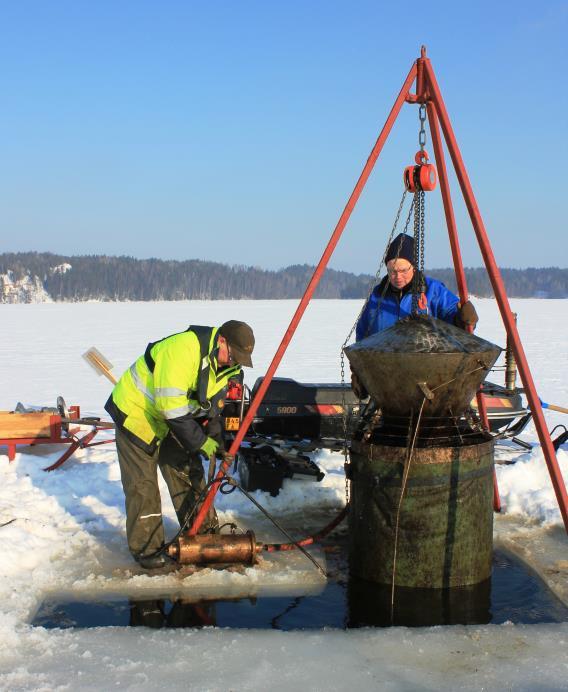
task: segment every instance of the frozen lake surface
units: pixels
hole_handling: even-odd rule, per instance
[[[565,689],[568,672],[568,624],[501,625],[287,632],[227,629],[139,630],[118,627],[83,630],[46,630],[29,624],[47,594],[71,592],[77,596],[111,593],[142,597],[159,591],[195,597],[215,593],[238,597],[280,592],[304,594],[322,589],[321,577],[300,554],[272,555],[258,566],[234,572],[203,570],[194,574],[150,576],[135,568],[126,547],[123,497],[113,444],[80,451],[58,471],[46,475],[41,469],[62,453],[47,445],[21,449],[12,465],[0,454],[0,544],[2,548],[0,596],[0,688],[13,690],[106,689],[113,687],[141,690],[170,689],[368,689]],[[111,385],[90,370],[80,355],[95,344],[114,364],[119,375],[151,341],[194,324],[220,324],[228,319],[242,319],[253,325],[257,338],[253,371],[245,370],[248,385],[264,373],[296,307],[297,301],[222,301],[216,302],[0,305],[4,338],[0,346],[0,409],[12,410],[18,403],[53,406],[59,394],[70,404],[80,404],[83,414],[102,416]],[[532,424],[521,437],[535,446],[529,453],[511,444],[500,447],[497,459],[516,462],[496,467],[504,510],[495,528],[501,539],[538,530],[561,538],[565,551],[563,570],[568,568],[568,545],[544,460]],[[541,400],[568,407],[568,301],[512,300],[523,342]],[[340,382],[339,351],[361,307],[358,301],[313,301],[277,374],[308,382]],[[321,483],[290,480],[276,499],[258,491],[257,498],[287,526],[298,531],[320,527],[344,502],[343,456],[322,451],[316,460],[327,474]],[[264,541],[280,538],[244,497],[234,494],[218,499],[222,520],[253,528]],[[504,333],[494,301],[478,299],[479,335],[504,347]],[[176,526],[172,505],[164,501],[165,529],[172,536]],[[568,423],[567,415],[546,411],[547,427]],[[568,479],[568,447],[557,452],[564,477]],[[325,555],[316,546],[314,556],[325,562]]]

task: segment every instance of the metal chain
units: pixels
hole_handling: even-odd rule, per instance
[[[419,140],[420,151],[423,152],[425,147],[426,141],[426,132],[425,128],[426,116],[426,108],[425,104],[421,104],[419,108],[420,127],[418,140]]]
[[[412,289],[411,314],[416,315],[419,311],[418,300],[419,302],[419,296],[425,289],[423,275],[424,277],[425,213],[425,194],[423,189],[417,189],[414,195],[414,264],[417,269],[413,278]],[[418,138],[421,153],[423,154],[426,142],[426,135],[425,124],[427,115],[425,104],[421,104],[419,108],[419,116],[420,126]]]
[[[402,195],[392,228],[386,244],[384,253],[375,275],[369,284],[366,297],[363,302],[362,307],[342,345],[340,353],[340,363],[342,394],[342,405],[343,413],[342,417],[344,441],[343,451],[346,468],[348,464],[348,440],[347,417],[347,407],[345,397],[345,355],[344,350],[352,336],[358,322],[373,291],[375,286],[379,283],[382,268],[385,264],[386,255],[399,222],[406,197],[407,191],[405,188]],[[346,474],[345,487],[346,504],[348,504],[350,493],[349,481]],[[414,206],[414,201],[413,199],[405,224],[404,233],[407,230]],[[379,301],[379,307],[381,301],[384,297],[384,292]]]
[[[421,202],[420,191],[416,190],[414,194],[414,222],[413,226],[414,242],[414,266],[417,267],[419,262],[420,254],[420,230]],[[411,314],[415,316],[418,312],[418,307],[419,279],[418,272],[415,271],[412,282]]]
[[[348,468],[348,441],[347,418],[347,408],[345,394],[345,355],[342,347],[340,359],[342,403],[342,419],[344,443],[343,444],[344,465],[345,473],[345,497],[346,507],[349,503],[350,497],[350,488],[347,470]]]
[[[411,314],[418,314],[419,308],[418,303],[420,294],[425,291],[424,276],[425,229],[425,192],[422,190],[417,190],[414,194],[414,264],[417,269],[414,275],[412,285],[412,293]]]
[[[424,269],[424,238],[425,216],[425,195],[424,190],[420,190],[419,195],[420,219],[420,227],[419,250],[420,254],[416,258],[418,262],[417,266],[423,277]],[[427,117],[426,106],[423,102],[419,107],[419,118],[420,122],[419,139],[419,143],[421,152],[424,152],[424,148],[426,143],[426,136],[425,123]],[[420,291],[425,290],[425,287],[420,286]]]
[[[420,190],[420,195],[420,255],[418,268],[423,277],[424,269],[424,252],[425,230],[425,194],[424,190]]]
[[[344,349],[348,343],[352,335],[370,297],[375,287],[379,282],[382,269],[385,264],[386,255],[393,238],[395,231],[397,227],[404,204],[407,192],[405,188],[402,196],[391,231],[386,244],[384,253],[375,275],[369,283],[366,296],[363,302],[362,307],[355,320],[349,332],[342,345],[341,350],[342,374],[344,373]],[[414,203],[413,200],[405,225],[404,233],[408,226]]]
[[[385,261],[387,253],[397,227],[407,192],[406,188],[403,193],[392,229],[386,243],[385,251],[375,275],[371,280],[369,284],[366,296],[363,302],[362,307],[353,324],[342,346],[341,351],[343,357],[343,350],[349,341],[372,293],[375,287],[380,281],[382,269],[386,264]],[[414,199],[410,207],[403,232],[406,234],[414,206]],[[384,293],[380,298],[381,301],[384,297]]]

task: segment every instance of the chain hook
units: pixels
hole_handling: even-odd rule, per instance
[[[426,143],[426,132],[425,128],[426,116],[426,105],[422,102],[419,107],[419,114],[420,126],[419,135],[418,139],[421,152],[424,152],[424,148]]]
[[[431,191],[435,189],[437,180],[437,173],[434,165],[429,163],[429,155],[425,148],[426,142],[426,132],[425,125],[427,117],[426,105],[422,103],[419,107],[419,114],[420,126],[418,138],[420,148],[415,155],[415,166],[409,166],[404,169],[403,175],[403,179],[406,189],[411,192],[422,191]]]
[[[431,191],[435,189],[437,181],[437,176],[434,164],[427,163],[428,159],[428,154],[425,149],[423,152],[418,151],[415,156],[416,165],[405,167],[403,174],[403,179],[406,189],[411,192],[422,191]]]

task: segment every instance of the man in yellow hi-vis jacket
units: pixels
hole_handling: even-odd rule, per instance
[[[167,485],[181,526],[193,510],[205,484],[201,455],[208,458],[216,454],[222,442],[220,416],[229,379],[241,374],[241,366],[251,366],[255,335],[247,323],[231,320],[217,328],[196,326],[149,344],[146,350],[120,378],[105,406],[116,425],[116,443],[126,504],[126,527],[129,549],[141,566],[148,569],[164,566],[169,559],[159,551],[164,542],[164,534],[157,471],[158,465]],[[202,530],[214,530],[218,523],[213,509]]]

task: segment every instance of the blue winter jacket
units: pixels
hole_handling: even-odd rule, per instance
[[[399,320],[410,315],[412,306],[412,288],[410,284],[401,290],[394,288],[386,276],[373,290],[357,323],[356,330],[356,341],[359,341],[379,331],[389,328]],[[427,309],[418,311],[453,324],[458,310],[459,298],[446,288],[443,283],[425,275]],[[385,294],[379,304],[379,299],[385,288],[385,282],[389,282]]]

